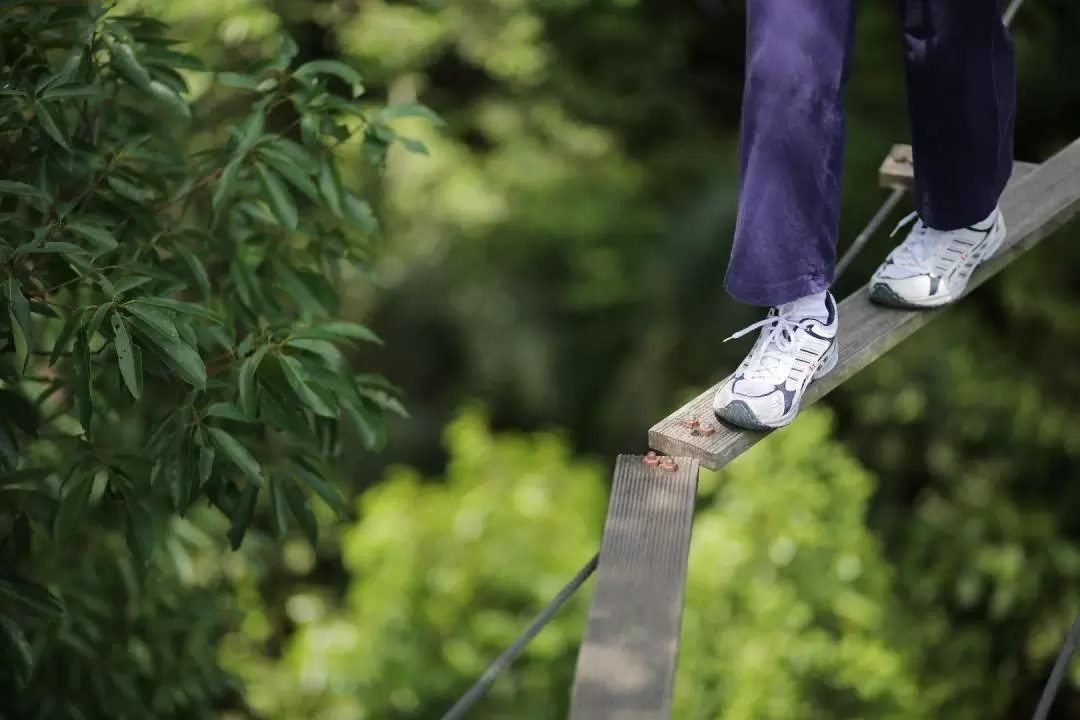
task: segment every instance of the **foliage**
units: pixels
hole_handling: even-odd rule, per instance
[[[341,555],[352,580],[341,602],[313,588],[298,588],[290,599],[297,628],[278,663],[267,663],[258,656],[260,632],[234,636],[227,646],[227,665],[247,680],[253,706],[270,718],[319,717],[359,718],[436,717],[443,713],[595,551],[606,505],[600,467],[573,459],[562,437],[548,433],[491,436],[485,417],[471,408],[461,413],[445,431],[450,458],[445,478],[426,480],[411,468],[398,468],[361,500],[358,522],[344,533]],[[566,687],[580,638],[587,599],[578,594],[530,645],[526,655],[495,687],[485,701],[486,717],[550,718],[564,714],[559,690]],[[247,627],[264,628],[265,624],[254,620]]]
[[[165,19],[190,52],[221,71],[256,67],[294,37],[293,67],[327,59],[362,72],[369,121],[382,98],[432,105],[449,123],[437,134],[424,118],[387,118],[382,130],[360,133],[353,113],[335,114],[352,135],[333,148],[340,183],[371,204],[390,242],[372,245],[367,212],[346,236],[365,274],[344,270],[323,318],[358,320],[388,342],[376,356],[364,346],[362,370],[389,372],[409,397],[410,420],[392,420],[381,458],[366,446],[383,435],[341,428],[344,472],[328,484],[362,515],[346,537],[326,528],[334,512],[322,502],[310,506],[323,531],[313,549],[296,521],[282,537],[275,526],[282,505],[262,492],[240,552],[223,550],[230,519],[202,503],[164,523],[172,497],[154,496],[155,551],[145,566],[131,565],[125,546],[128,502],[99,500],[73,543],[54,542],[29,505],[55,501],[58,475],[39,493],[4,491],[0,535],[33,536],[33,552],[18,572],[47,585],[66,607],[65,619],[46,625],[4,606],[30,640],[38,664],[27,699],[79,697],[85,710],[97,681],[124,715],[127,677],[143,705],[181,716],[317,716],[319,711],[437,717],[587,557],[599,531],[603,476],[593,467],[568,484],[545,473],[559,512],[532,518],[500,504],[528,474],[538,439],[505,441],[506,430],[565,427],[561,468],[641,448],[644,428],[738,359],[748,346],[718,340],[758,316],[719,291],[733,222],[745,3],[572,0],[370,1],[118,0],[118,11]],[[1069,228],[830,396],[834,425],[813,412],[707,483],[695,536],[678,695],[679,717],[871,717],[1028,718],[1080,595],[1076,414],[1080,389],[1068,371],[1077,349],[1076,230]],[[153,248],[168,279],[146,283],[120,297],[169,297],[199,305],[242,335],[252,330],[232,265],[252,267],[255,283],[304,324],[319,318],[278,274],[275,258],[306,281],[321,272],[303,224],[329,222],[335,208],[311,201],[285,170],[270,165],[294,194],[298,230],[276,244],[244,234],[257,223],[291,226],[291,213],[242,171],[213,243],[163,235]],[[896,16],[891,3],[861,3],[856,68],[848,87],[844,238],[853,236],[885,197],[871,181],[887,147],[907,137]],[[1038,162],[1075,137],[1080,81],[1058,69],[1075,64],[1076,3],[1044,0],[1025,4],[1012,28],[1020,60],[1017,157]],[[225,168],[259,92],[257,80],[180,68],[192,121],[168,111],[176,103],[103,82],[104,99],[154,116],[152,150],[188,160],[192,180]],[[584,610],[583,594],[497,686],[478,713],[494,717],[561,717]],[[184,381],[145,374],[142,399],[132,402],[118,364],[109,310],[95,341],[92,443],[146,451],[142,427],[176,400]],[[492,445],[507,476],[489,488],[448,469],[440,438],[467,396],[484,398],[492,428],[472,435],[478,447]],[[211,321],[192,318],[198,353],[208,368],[208,389],[198,402],[239,403],[237,358],[223,357]],[[5,82],[21,77],[11,58],[33,33],[22,3],[0,3]],[[57,148],[32,108],[5,117],[4,149]],[[279,432],[258,436],[258,424],[210,417],[270,469],[283,446]],[[508,528],[461,543],[449,524],[459,504],[486,508]],[[31,293],[26,298],[38,344],[51,347],[76,303],[47,306]],[[78,97],[58,103],[68,143],[81,143],[74,107],[130,127],[146,120]],[[54,438],[15,431],[25,462],[52,467],[71,461]],[[46,380],[21,380],[20,393],[46,389],[55,376],[68,383],[47,402],[72,401],[70,338]],[[873,241],[835,289],[840,296],[860,286],[893,241]],[[265,114],[265,131],[309,147],[288,101]],[[207,230],[213,220],[213,182],[194,188],[184,223]],[[208,297],[172,252],[176,240],[194,250],[213,284]],[[96,207],[131,260],[127,211]],[[59,637],[71,629],[113,670],[104,674]],[[149,43],[136,49],[152,78],[177,90]],[[1061,718],[1080,714],[1075,671],[1055,706]],[[0,213],[40,219],[41,207],[3,194]],[[72,43],[56,28],[34,42],[56,42],[49,67],[60,68]],[[2,179],[38,186],[37,175],[9,163]],[[184,181],[163,175],[146,185],[173,198]],[[234,687],[209,651],[227,630],[221,664],[244,681]],[[386,148],[392,127],[427,143],[429,156],[414,142]],[[46,432],[81,432],[66,409]],[[327,77],[342,102],[352,102],[348,78]],[[371,161],[385,152],[387,173],[374,182]],[[81,288],[87,306],[102,305],[103,290]],[[587,510],[581,517],[563,506],[580,492]],[[108,48],[95,59],[107,79]],[[453,463],[469,453],[451,441]],[[228,466],[215,447],[215,473]]]
[[[339,60],[295,62],[297,47],[288,37],[246,73],[209,73],[197,57],[181,50],[161,22],[146,16],[116,14],[84,1],[6,5],[0,16],[0,164],[0,210],[3,220],[0,332],[0,635],[4,676],[23,689],[33,677],[28,703],[75,717],[187,717],[215,691],[214,637],[221,618],[183,619],[210,590],[187,588],[177,566],[176,523],[194,508],[211,505],[229,519],[228,540],[238,548],[258,509],[279,536],[294,522],[313,545],[317,540],[314,497],[345,514],[346,506],[330,483],[344,435],[357,435],[369,449],[380,444],[384,412],[404,413],[393,387],[378,375],[353,373],[341,347],[381,341],[365,326],[338,319],[341,289],[377,228],[371,207],[342,181],[335,147],[352,141],[376,168],[396,136],[386,121],[404,115],[434,116],[419,106],[365,107],[359,73]],[[204,98],[230,92],[241,111],[223,128],[199,128],[199,108],[189,102],[196,86]],[[170,661],[203,666],[191,675],[168,670]],[[115,652],[122,654],[108,673],[96,672]]]

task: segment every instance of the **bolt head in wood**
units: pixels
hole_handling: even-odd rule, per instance
[[[681,421],[681,426],[688,429],[695,430],[700,426],[700,422],[696,419],[692,418],[686,418]]]
[[[645,464],[651,466],[655,466],[660,463],[660,459],[655,452],[651,451],[647,453],[644,459]]]
[[[677,463],[673,457],[665,456],[660,459],[660,468],[667,471],[674,471],[678,469]]]
[[[704,436],[711,436],[716,432],[717,428],[715,424],[709,423],[705,423],[695,430],[694,433],[695,435]]]

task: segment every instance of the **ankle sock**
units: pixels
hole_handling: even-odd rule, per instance
[[[814,319],[825,323],[829,317],[829,313],[826,300],[827,296],[827,291],[813,294],[802,297],[786,305],[796,314],[801,317]]]

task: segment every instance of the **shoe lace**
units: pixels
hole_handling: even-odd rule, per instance
[[[901,228],[916,220],[914,227],[908,237],[892,254],[892,259],[894,263],[906,269],[921,272],[933,272],[934,248],[934,242],[929,229],[918,217],[917,212],[913,212],[901,219],[889,236],[894,236]]]
[[[724,342],[737,339],[757,329],[762,328],[761,336],[744,363],[743,376],[747,379],[766,379],[775,375],[782,370],[788,360],[789,354],[795,347],[795,335],[811,318],[797,318],[790,310],[776,309],[769,316],[748,326],[726,338]]]

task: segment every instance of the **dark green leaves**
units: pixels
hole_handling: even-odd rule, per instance
[[[133,345],[124,320],[119,314],[113,314],[111,320],[115,338],[115,347],[121,374],[126,385],[133,397],[137,399],[141,396],[142,388],[142,379],[141,362],[137,362],[135,354],[137,350]]]
[[[275,172],[260,163],[256,163],[256,168],[264,191],[272,212],[277,219],[285,229],[292,231],[297,230],[298,218],[297,207],[289,190]]]
[[[53,531],[55,538],[62,543],[70,542],[75,536],[85,520],[93,486],[94,475],[76,468],[64,487],[54,522]]]
[[[304,405],[317,414],[326,417],[336,417],[337,413],[312,389],[301,364],[296,358],[278,355],[277,357],[285,378],[292,389]]]
[[[6,607],[31,616],[52,621],[61,619],[64,615],[64,607],[60,600],[46,588],[16,576],[4,574],[0,576],[0,607]]]
[[[257,385],[256,374],[269,349],[266,345],[260,347],[250,356],[245,360],[240,369],[238,384],[240,406],[244,413],[251,417],[255,417],[257,398]]]
[[[90,434],[93,409],[91,372],[88,338],[85,329],[77,331],[72,354],[72,372],[74,379],[74,404],[77,418],[85,431]]]
[[[15,349],[18,366],[21,372],[25,372],[33,346],[33,333],[31,324],[29,304],[21,292],[22,284],[13,278],[9,278],[4,284],[4,294],[7,306],[13,344]]]
[[[261,467],[245,446],[234,437],[223,429],[215,427],[208,427],[207,431],[215,446],[222,454],[226,458],[238,468],[253,485],[262,485]]]

